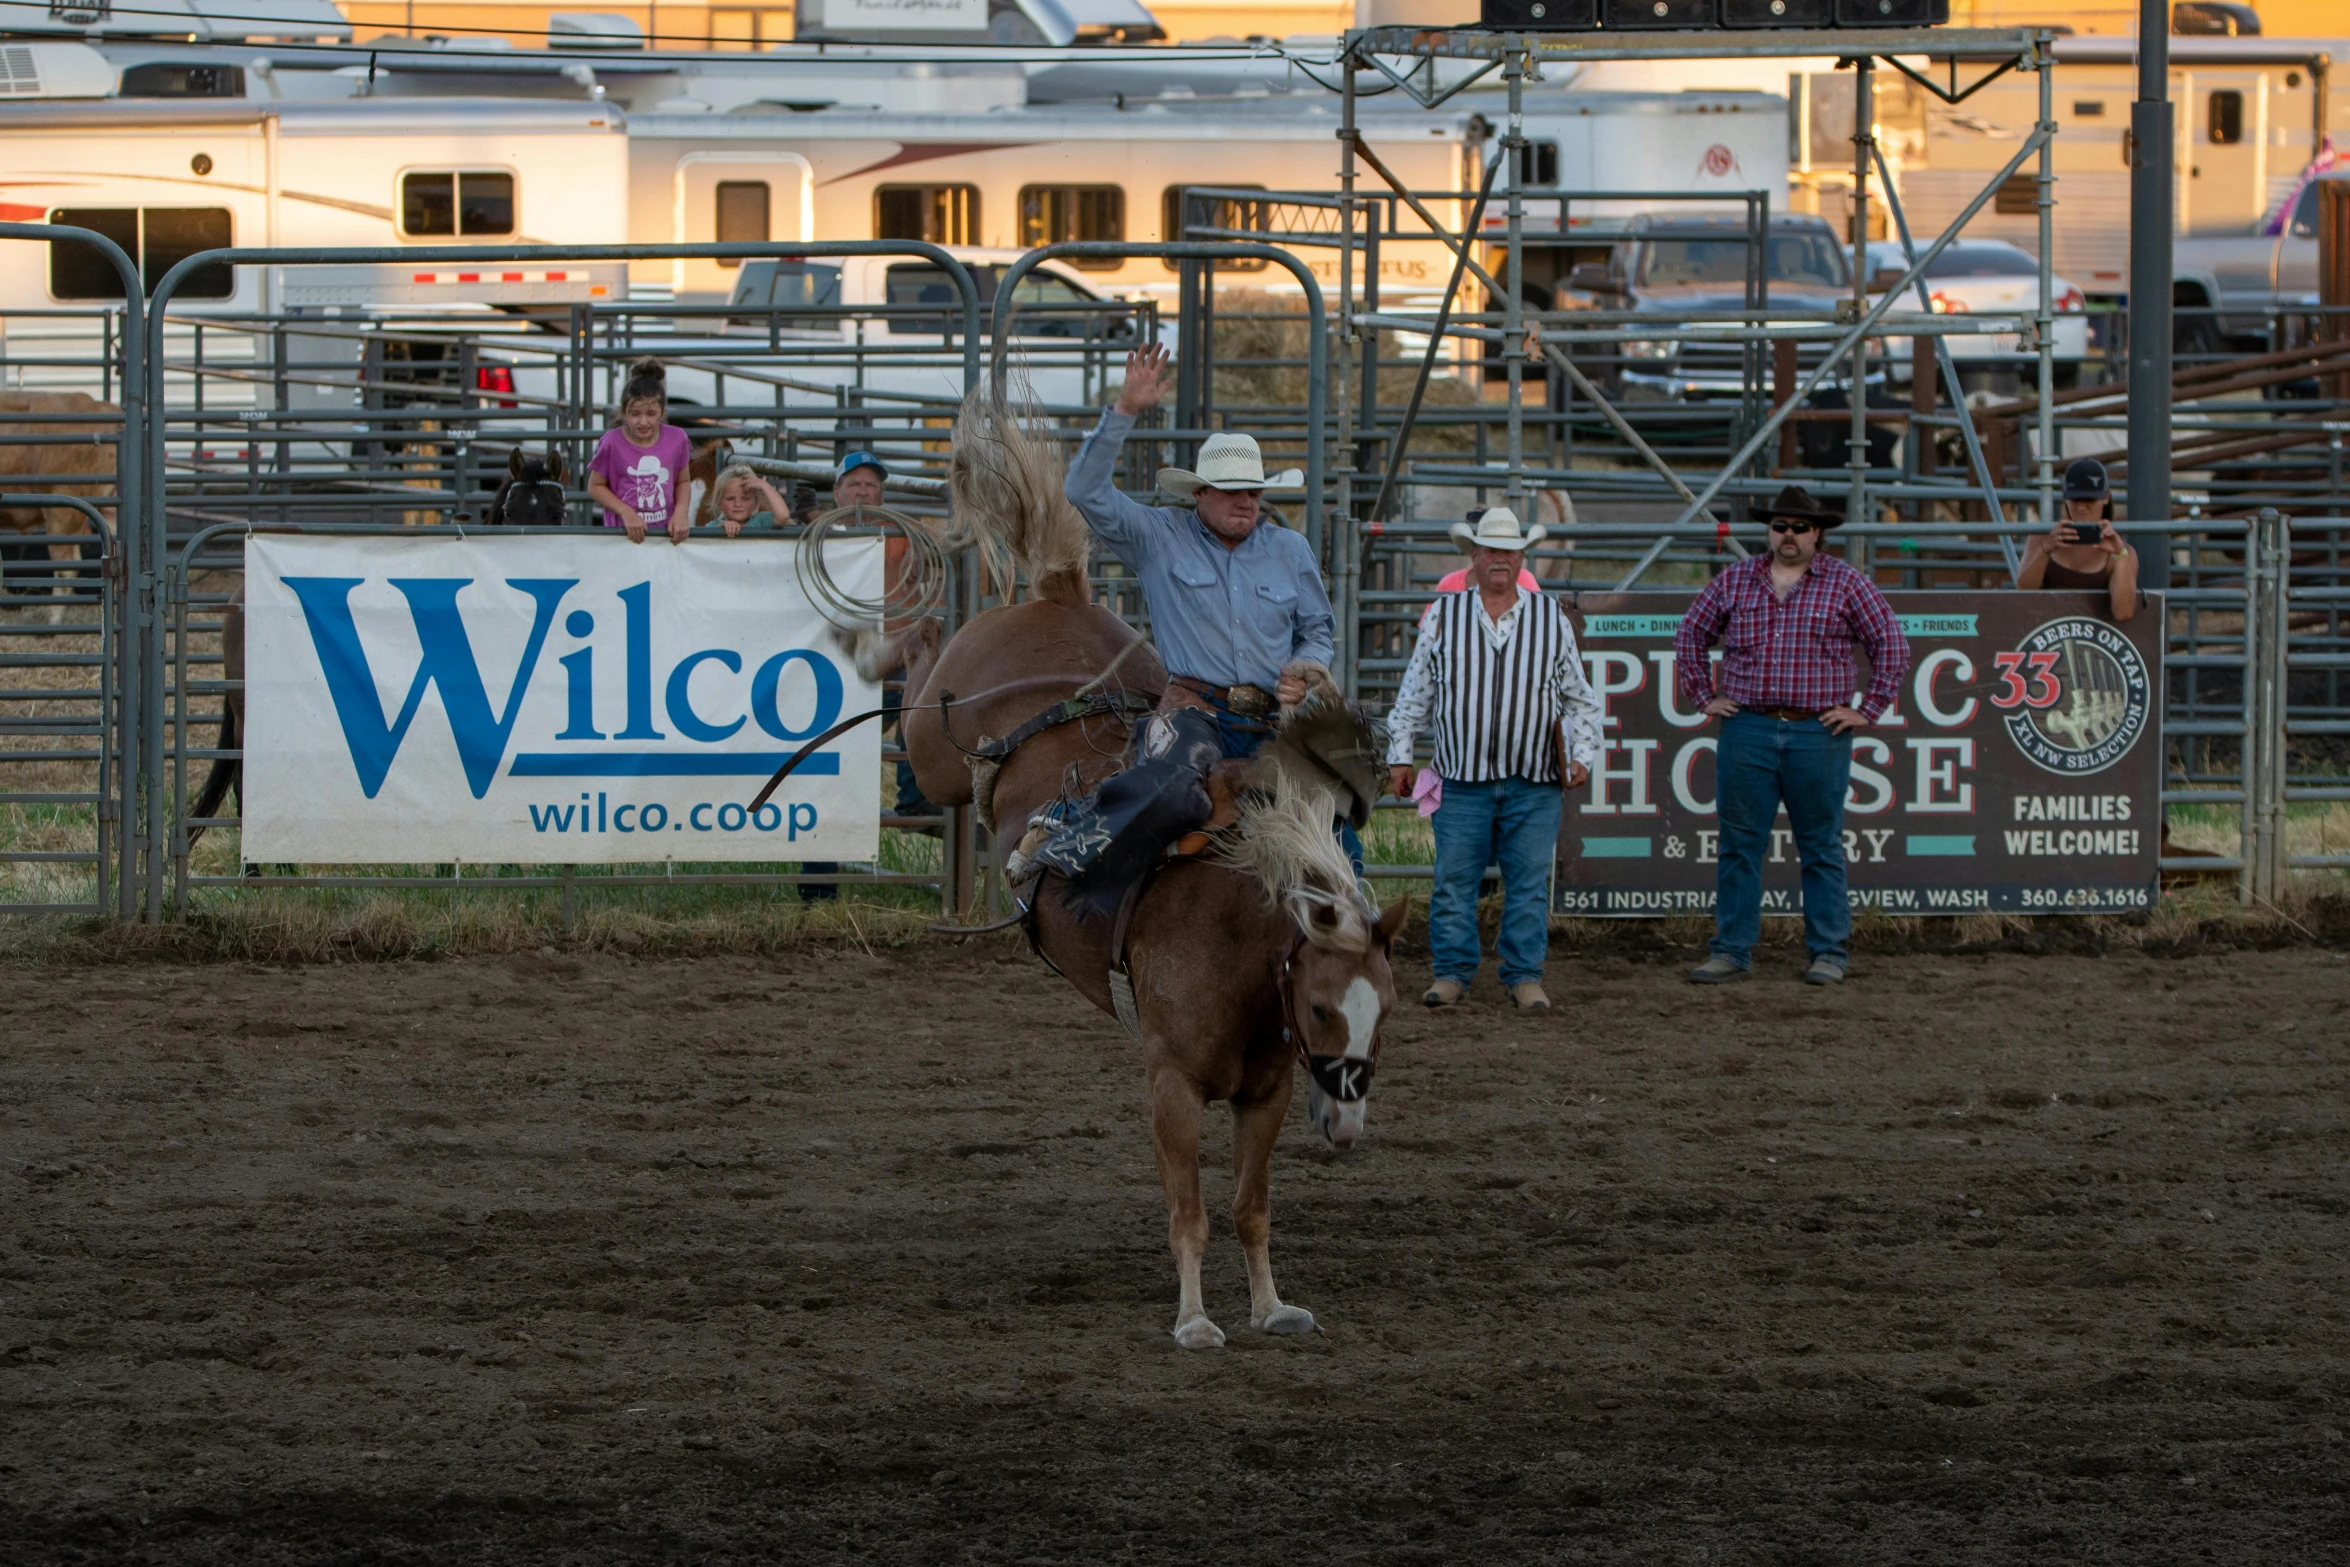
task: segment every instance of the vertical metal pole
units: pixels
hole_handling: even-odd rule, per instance
[[[1340,61],[1342,107],[1340,185],[1339,344],[1362,344],[1362,389],[1357,416],[1346,395],[1346,378],[1333,377],[1340,402],[1338,505],[1330,513],[1329,557],[1323,564],[1335,593],[1334,673],[1344,693],[1355,692],[1357,617],[1349,548],[1357,530],[1356,483],[1364,458],[1348,427],[1352,422],[1365,440],[1370,436],[1370,381],[1375,372],[1375,336],[1360,327],[1354,289],[1357,159],[1357,105],[1354,56],[1348,49]],[[1366,261],[1366,303],[1375,280],[1375,248]],[[1376,219],[1370,219],[1365,228],[1375,231]]]
[[[2253,803],[2249,880],[2251,896],[2273,904],[2286,890],[2285,798],[2287,765],[2285,749],[2288,622],[2290,565],[2289,522],[2274,508],[2263,508],[2252,526],[2258,537],[2259,574],[2248,573],[2248,591],[2256,593],[2259,601],[2248,616],[2246,676],[2254,695],[2253,745],[2246,759],[2246,794]]]
[[[1507,118],[1503,154],[1507,162],[1506,251],[1504,317],[1504,357],[1507,379],[1507,475],[1504,504],[1525,519],[1523,391],[1525,359],[1522,283],[1524,205],[1521,169],[1526,160],[1523,120],[1523,84],[1531,48],[1527,36],[1515,34],[1505,47],[1503,71],[1507,90]]]
[[[2038,519],[2044,529],[2053,525],[2056,514],[2057,456],[2054,408],[2053,219],[2055,200],[2054,144],[2057,128],[2053,122],[2053,51],[2051,38],[2044,34],[2037,40],[2034,52],[2038,89],[2039,122],[2043,137],[2035,173],[2038,238],[2037,385]]]
[[[2129,321],[2128,516],[2135,521],[2167,525],[2172,513],[2171,485],[2173,221],[2175,137],[2172,106],[2168,98],[2168,0],[2140,0],[2138,96],[2132,107]],[[2166,532],[2141,536],[2139,583],[2152,591],[2168,586],[2171,544]]]
[[[113,834],[117,917],[127,922],[136,919],[140,908],[134,891],[135,835],[139,797],[138,745],[141,731],[141,696],[137,667],[139,573],[145,556],[146,515],[150,505],[160,505],[161,482],[147,425],[150,408],[161,418],[160,378],[150,382],[146,330],[140,298],[126,297],[121,329],[123,422],[117,454],[117,496],[114,549],[121,558],[108,564],[118,598],[114,649],[104,677],[116,683],[117,748]],[[133,278],[130,296],[138,292]]]
[[[138,818],[142,919],[151,924],[162,918],[166,821],[172,802],[166,795],[164,762],[165,614],[163,590],[168,560],[167,464],[154,456],[162,441],[152,438],[140,527],[145,531],[139,554],[135,612],[139,629],[135,689],[140,711],[140,778],[144,814]],[[166,423],[167,376],[163,334],[156,332],[156,351],[149,355],[147,389],[150,405],[145,415],[159,431]],[[200,326],[194,335],[191,374],[194,401],[200,411],[203,392],[202,335]],[[200,445],[203,421],[195,424]]]
[[[2261,622],[2266,606],[2265,575],[2268,568],[2265,529],[2258,517],[2246,523],[2243,547],[2243,628],[2241,636],[2242,680],[2239,699],[2242,728],[2239,759],[2240,791],[2239,816],[2239,902],[2249,907],[2259,892],[2261,771],[2264,706],[2261,678],[2265,637]]]
[[[1856,61],[1853,130],[1854,160],[1849,239],[1853,256],[1853,319],[1858,320],[1868,314],[1868,181],[1874,146],[1873,56],[1862,55]],[[1865,336],[1853,346],[1850,367],[1847,522],[1860,523],[1868,520],[1866,488],[1869,461],[1866,389],[1869,341]],[[1866,541],[1856,536],[1850,547],[1864,565]]]

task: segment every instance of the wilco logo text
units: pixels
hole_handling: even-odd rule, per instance
[[[800,587],[792,544],[782,541],[640,545],[583,531],[580,535],[441,539],[258,537],[247,545],[248,786],[245,853],[284,860],[535,862],[779,858],[868,858],[879,849],[879,736],[871,725],[854,727],[803,761],[772,802],[750,812],[760,781],[848,714],[878,705],[878,692],[838,658],[829,626]],[[825,558],[846,592],[878,594],[879,541],[856,541]]]
[[[578,645],[559,654],[565,722],[552,739],[596,748],[518,752],[508,773],[514,777],[586,778],[766,775],[792,752],[696,749],[723,746],[750,725],[777,742],[805,743],[839,718],[845,691],[833,660],[809,648],[785,648],[756,663],[745,688],[739,680],[750,661],[728,646],[696,649],[657,669],[653,654],[653,584],[641,581],[613,595],[622,633],[618,662],[619,726],[609,731],[611,696],[599,704],[597,610],[582,605],[562,615],[563,642]],[[398,712],[388,716],[349,599],[362,577],[288,576],[282,579],[300,605],[360,787],[370,800],[379,794],[428,692],[437,688],[471,795],[481,800],[497,775],[559,614],[581,584],[578,578],[508,578],[505,584],[531,605],[530,629],[501,708],[494,708],[457,598],[473,579],[460,577],[394,577],[388,582],[404,599],[422,655]],[[813,710],[802,724],[786,722],[781,701],[786,676],[802,669],[813,686]],[[838,775],[839,755],[819,753],[801,764],[813,776]]]

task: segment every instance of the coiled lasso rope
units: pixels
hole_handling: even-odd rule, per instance
[[[865,630],[883,622],[921,618],[941,606],[945,600],[947,561],[944,545],[928,523],[896,508],[879,504],[856,504],[832,509],[815,517],[799,531],[797,561],[800,579],[816,606],[829,622],[845,631]],[[824,546],[836,529],[846,527],[896,529],[909,546],[903,568],[892,576],[885,564],[884,591],[879,599],[862,598],[843,589],[828,569]]]

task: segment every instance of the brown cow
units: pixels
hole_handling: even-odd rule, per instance
[[[116,489],[116,443],[122,427],[122,409],[78,392],[0,391],[0,433],[13,439],[0,443],[0,491],[97,497],[111,495]],[[32,568],[23,564],[40,559],[44,547],[50,562],[97,558],[101,550],[96,540],[80,545],[58,541],[44,546],[23,538],[0,543],[0,592],[7,576],[61,578],[58,567]],[[0,528],[27,536],[91,534],[87,516],[69,505],[32,508],[0,508]],[[48,436],[49,440],[28,443],[13,438],[28,435]],[[107,502],[98,508],[112,522],[116,508]],[[69,585],[57,582],[60,591],[71,592]],[[52,606],[53,624],[61,611]]]

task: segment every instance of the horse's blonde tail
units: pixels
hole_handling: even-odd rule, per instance
[[[1012,590],[1015,566],[1028,577],[1036,596],[1073,605],[1086,604],[1090,537],[1083,519],[1065,493],[1065,464],[1057,446],[1028,429],[1013,410],[986,389],[976,389],[967,396],[954,431],[949,480],[958,543],[976,546],[991,589],[1007,598]]]

